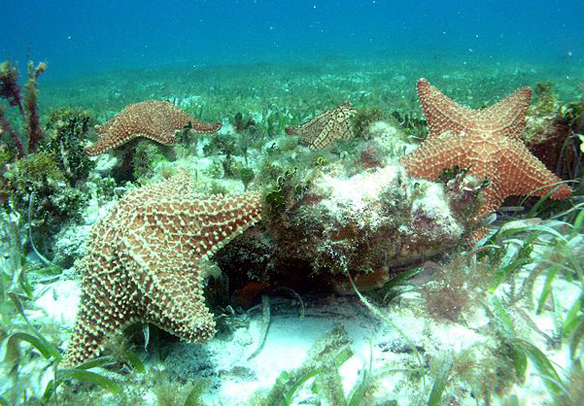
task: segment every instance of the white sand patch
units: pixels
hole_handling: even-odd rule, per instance
[[[190,369],[193,378],[206,374],[217,375],[215,390],[204,396],[209,399],[221,399],[222,404],[236,406],[243,405],[256,390],[269,391],[281,373],[302,367],[312,346],[338,323],[344,327],[350,339],[350,347],[354,355],[339,368],[346,396],[361,378],[360,372],[369,368],[371,359],[373,373],[392,371],[382,375],[376,390],[377,396],[397,400],[399,404],[410,405],[420,398],[426,402],[433,382],[428,362],[458,358],[470,350],[477,362],[492,356],[491,350],[499,345],[489,326],[489,317],[480,305],[463,313],[464,321],[459,323],[437,321],[427,316],[420,307],[420,296],[410,291],[382,312],[392,324],[380,322],[354,297],[329,297],[307,304],[305,319],[301,319],[294,308],[273,316],[263,349],[254,359],[248,360],[261,341],[261,314],[254,313],[249,326],[236,328],[228,337],[218,337],[205,344],[176,343],[171,348],[171,354],[164,363],[172,369]],[[73,326],[80,291],[75,281],[61,281],[48,285],[36,302],[40,311],[28,313],[31,318],[41,317],[53,319],[67,329]],[[509,392],[529,401],[529,405],[542,405],[549,401],[549,395],[533,363],[529,362],[526,383],[512,387]],[[551,348],[541,334],[525,327],[517,330],[521,337],[534,344],[550,358],[561,376],[570,361],[566,344],[562,349]],[[470,387],[458,379],[445,392],[455,397],[461,406],[476,406]],[[558,311],[564,314],[577,298],[578,287],[559,278],[558,285],[565,294],[557,300]],[[524,309],[541,330],[551,336],[556,329],[553,312],[544,311],[542,315],[535,315],[533,309]],[[426,391],[422,391],[421,382],[409,378],[407,371],[420,367],[410,346],[418,348],[426,369]],[[310,404],[318,397],[310,389],[309,380],[296,394],[293,405]],[[492,405],[502,405],[504,400],[494,397]],[[536,298],[544,278],[536,282]]]
[[[39,285],[35,293],[36,294],[42,293],[40,297],[34,302],[42,313],[38,317],[48,318],[64,327],[72,327],[74,323],[80,299],[80,289],[77,281],[71,280],[65,280],[52,283],[48,285]]]

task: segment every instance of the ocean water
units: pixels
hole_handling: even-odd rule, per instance
[[[0,62],[11,59],[20,69],[19,84],[25,84],[27,61],[48,62],[48,69],[22,93],[39,97],[20,109],[0,99],[0,405],[292,406],[584,405],[584,185],[584,0],[351,1],[177,0],[3,0],[0,9]],[[183,274],[178,291],[188,297],[184,308],[195,302],[203,323],[217,322],[217,335],[202,343],[183,343],[153,316],[103,339],[104,350],[84,358],[86,334],[118,316],[101,314],[127,300],[129,308],[146,296],[131,291],[149,277],[136,278],[132,270],[155,273],[191,257],[192,251],[168,249],[200,237],[210,246],[233,230],[222,223],[202,238],[198,235],[199,218],[176,216],[158,208],[168,200],[197,213],[200,198],[238,194],[255,210],[249,229],[226,244],[207,262],[194,254],[187,266],[204,275],[197,284]],[[402,158],[422,147],[430,128],[417,91],[423,77],[455,102],[472,109],[486,108],[525,86],[532,88],[532,100],[511,105],[528,118],[520,138],[548,168],[521,178],[526,165],[516,165],[518,146],[498,151],[496,178],[474,179],[473,165],[460,169],[457,158],[494,148],[490,135],[456,153],[454,166],[444,168],[440,179],[420,179],[406,175]],[[474,215],[491,180],[512,187],[546,176],[572,187],[572,195],[556,201],[511,196],[479,226]],[[177,143],[166,146],[140,136],[94,157],[84,149],[110,133],[103,124],[125,122],[131,127],[174,134]],[[219,131],[194,133],[153,110],[130,117],[128,105],[154,99],[162,112],[183,110],[192,126],[198,120],[215,123]],[[316,149],[310,131],[325,121],[335,141]],[[101,303],[84,328],[75,327],[77,310],[94,299]],[[172,175],[185,183],[147,199],[152,184],[166,185]],[[136,236],[123,233],[150,221],[154,231]],[[63,363],[64,358],[91,361],[80,369]],[[26,149],[31,136],[38,136],[38,150]],[[116,289],[130,294],[122,300],[109,298]],[[169,234],[167,242],[142,247],[154,234],[160,243]],[[495,108],[492,123],[509,111]],[[118,207],[137,213],[131,222]],[[15,133],[25,145],[19,156]],[[109,252],[119,234],[124,242]],[[115,283],[100,282],[123,273]],[[149,204],[147,220],[139,213]]]
[[[47,60],[52,66],[46,77],[73,76],[104,70],[175,65],[227,64],[245,64],[261,62],[295,62],[353,58],[414,57],[429,60],[482,60],[494,63],[512,60],[554,63],[566,67],[581,65],[584,61],[583,27],[584,3],[580,0],[529,1],[525,0],[421,1],[416,2],[384,0],[358,1],[270,1],[262,0],[216,1],[138,0],[116,1],[29,0],[25,1],[6,0],[0,10],[0,54],[24,63],[27,52],[33,60]]]

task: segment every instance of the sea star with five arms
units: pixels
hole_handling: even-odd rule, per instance
[[[351,106],[350,102],[346,102],[337,107],[326,111],[306,122],[295,126],[288,126],[285,130],[288,135],[298,134],[301,140],[310,146],[308,147],[313,150],[317,149],[321,149],[329,145],[339,139],[347,140],[353,137],[350,120],[358,111]]]
[[[419,99],[430,130],[427,138],[418,149],[402,158],[401,163],[411,177],[435,181],[444,170],[456,166],[462,169],[468,169],[468,173],[480,181],[488,179],[489,185],[483,189],[482,196],[484,202],[476,216],[478,221],[498,208],[506,197],[516,195],[528,195],[543,196],[555,188],[551,195],[552,199],[562,199],[571,195],[572,190],[564,184],[558,184],[562,181],[549,170],[527,149],[521,140],[521,133],[525,126],[525,116],[531,100],[531,88],[521,88],[500,102],[485,109],[474,110],[463,107],[450,99],[429,83],[426,79],[421,78],[417,87]]]
[[[154,101],[150,100],[135,104],[130,104],[119,113],[104,124],[96,126],[95,132],[102,137],[94,144],[85,148],[85,152],[91,156],[98,155],[127,143],[136,137],[144,137],[168,146],[176,143],[175,131],[185,127],[190,124],[193,130],[198,133],[212,133],[218,131],[221,127],[221,123],[208,123],[195,119],[174,105],[166,101]]]
[[[260,195],[248,194],[199,198],[192,190],[192,178],[183,170],[176,175],[163,183],[143,187],[130,192],[121,199],[110,215],[98,222],[92,229],[86,254],[76,265],[81,281],[82,296],[74,330],[63,367],[71,367],[97,356],[108,339],[129,325],[139,321],[153,323],[187,341],[205,341],[215,334],[215,322],[205,303],[203,295],[204,277],[200,263],[260,219],[262,210]]]

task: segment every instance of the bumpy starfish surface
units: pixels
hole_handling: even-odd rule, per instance
[[[106,340],[129,325],[139,321],[153,323],[187,341],[205,341],[215,334],[215,323],[203,300],[203,278],[200,263],[261,218],[261,203],[258,195],[249,194],[199,199],[191,190],[191,178],[183,171],[163,183],[140,188],[125,195],[114,208],[113,212],[93,227],[86,254],[76,265],[81,278],[82,297],[73,334],[68,346],[68,352],[63,367],[74,366],[99,354]]]
[[[562,199],[571,195],[571,189],[564,185],[557,185],[561,180],[545,167],[525,146],[521,140],[521,133],[525,126],[525,115],[531,100],[531,89],[521,88],[500,102],[485,109],[473,110],[462,107],[450,99],[422,78],[418,83],[418,95],[430,129],[429,135],[419,148],[402,158],[401,162],[410,176],[435,181],[444,170],[456,166],[462,169],[468,169],[470,174],[479,180],[487,180],[491,183],[484,189],[482,195],[484,203],[477,214],[477,220],[482,218],[498,208],[506,197],[514,195],[530,195],[543,196],[557,186],[551,197],[555,199]]]
[[[95,128],[96,133],[102,137],[94,144],[85,148],[85,152],[91,156],[97,155],[118,147],[137,137],[144,137],[165,145],[173,145],[176,141],[174,133],[190,123],[194,131],[200,133],[210,133],[218,131],[221,127],[221,123],[208,123],[195,119],[167,101],[146,101],[140,103],[128,105],[117,115],[109,120],[104,124]]]
[[[350,121],[351,117],[355,115],[357,111],[348,101],[335,108],[324,112],[307,122],[294,126],[290,126],[286,127],[286,133],[290,135],[298,134],[301,140],[310,146],[308,147],[313,150],[317,149],[321,149],[329,145],[339,139],[347,140],[353,137]]]

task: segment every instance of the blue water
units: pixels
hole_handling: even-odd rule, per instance
[[[191,65],[277,61],[329,60],[336,58],[359,58],[393,56],[460,59],[475,58],[497,61],[516,59],[573,65],[584,63],[584,0],[499,0],[433,1],[381,0],[353,1],[297,0],[277,1],[255,0],[224,1],[200,0],[188,1],[166,0],[2,0],[0,11],[0,59],[11,58],[23,62],[29,49],[31,59],[48,61],[51,67],[46,75],[81,75],[99,70],[179,64]]]

